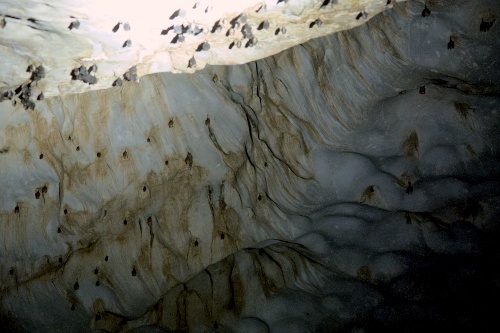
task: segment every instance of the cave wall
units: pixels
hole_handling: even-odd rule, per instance
[[[498,290],[498,272],[491,268],[498,257],[491,244],[498,233],[499,161],[498,73],[496,25],[484,30],[484,21],[497,14],[495,2],[429,2],[430,15],[423,16],[424,2],[402,2],[357,28],[315,39],[262,60],[235,66],[209,66],[192,74],[156,73],[114,88],[54,97],[38,102],[34,111],[6,101],[0,103],[0,239],[1,323],[14,331],[118,331],[165,330],[258,332],[327,331],[386,328],[459,327],[455,314],[461,314],[467,328],[492,318],[484,299],[489,291]]]

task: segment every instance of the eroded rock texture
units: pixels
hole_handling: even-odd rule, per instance
[[[492,296],[499,291],[498,250],[494,242],[498,234],[499,198],[499,111],[497,6],[495,1],[471,2],[410,1],[397,4],[360,27],[313,40],[265,59],[243,65],[206,68],[193,74],[154,74],[110,89],[44,99],[31,111],[5,101],[0,104],[0,266],[2,325],[8,330],[25,332],[85,332],[95,330],[114,332],[206,331],[237,332],[327,332],[420,331],[432,328],[473,330],[493,320]]]
[[[391,8],[394,0],[305,0],[281,1],[277,0],[201,1],[169,1],[147,0],[139,1],[91,0],[87,1],[69,0],[59,1],[5,0],[0,3],[0,57],[2,61],[0,68],[0,94],[27,84],[36,78],[36,85],[31,86],[38,97],[41,90],[45,97],[77,93],[119,85],[120,80],[136,81],[140,76],[160,72],[191,73],[208,65],[230,65],[241,64],[270,56],[311,39],[354,27],[364,23],[382,11]],[[30,68],[41,68],[45,69],[43,75],[34,75]],[[32,103],[27,103],[26,108],[36,108]],[[129,75],[132,68],[135,74]]]

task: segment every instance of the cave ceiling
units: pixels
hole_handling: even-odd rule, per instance
[[[498,239],[500,208],[499,38],[497,1],[300,1],[168,2],[62,1],[0,1],[0,327],[6,332],[365,332],[476,329],[494,319],[491,303],[500,286]]]

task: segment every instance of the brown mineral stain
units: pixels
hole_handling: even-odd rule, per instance
[[[186,257],[186,261],[189,267],[193,273],[198,269],[200,265],[203,258],[203,254],[202,252],[204,247],[201,243],[199,239],[195,237],[191,237],[189,241],[189,249]]]
[[[112,172],[105,158],[99,158],[102,156],[106,156],[108,152],[104,149],[100,149],[102,150],[98,153],[96,160],[95,158],[94,162],[89,165],[89,170],[91,174],[92,179],[98,180],[101,179],[104,181],[109,179],[110,172]]]
[[[343,46],[343,49],[346,50],[347,57],[345,59],[348,65],[349,65],[356,77],[358,79],[368,85],[369,84],[366,80],[365,76],[360,72],[358,68],[358,64],[362,63],[361,61],[363,56],[362,47],[360,41],[350,37],[349,33],[345,31],[342,31],[338,33],[339,35],[339,40]]]
[[[144,276],[152,276],[153,274],[152,259],[152,249],[149,241],[147,241],[142,244],[138,259],[137,259],[140,264],[140,268],[139,266],[135,266],[136,268],[136,273],[139,274],[139,270],[143,277]]]
[[[72,286],[71,288],[67,290],[66,294],[66,298],[68,302],[68,303],[73,305],[78,303],[78,299],[74,291]]]
[[[89,123],[88,118],[88,117],[83,110],[80,110],[80,112],[77,112],[74,117],[74,126],[73,137],[79,142],[89,142],[91,137],[91,133],[93,133],[93,132],[91,128],[92,124]],[[87,111],[89,110],[84,110]]]
[[[24,122],[16,125],[8,125],[5,129],[5,137],[7,142],[3,143],[13,151],[20,151],[28,148],[29,143],[32,141],[30,122]]]
[[[278,291],[279,287],[283,287],[285,285],[285,281],[281,278],[280,281],[274,281],[271,277],[266,274],[265,269],[261,261],[268,259],[268,257],[265,257],[266,259],[261,259],[258,254],[258,250],[249,251],[249,256],[251,256],[255,272],[261,286],[262,286],[262,290],[266,299],[272,296],[272,294]]]
[[[468,104],[466,103],[454,101],[454,107],[456,111],[460,116],[466,120],[468,116],[472,110]]]
[[[44,159],[57,173],[60,173],[61,167],[60,158],[56,152],[58,147],[62,146],[62,138],[58,130],[60,125],[55,117],[51,117],[48,121],[43,114],[38,112],[34,112],[29,114],[31,115],[34,128],[34,140],[38,146],[38,150],[44,152],[40,155],[40,159]]]
[[[476,156],[476,153],[470,144],[466,144],[466,148],[471,155]]]
[[[64,215],[64,224],[66,228],[76,233],[87,232],[94,228],[96,223],[96,219],[89,218],[89,211],[76,211],[72,210],[70,214],[69,212]]]
[[[92,312],[94,313],[103,312],[105,309],[105,302],[100,298],[96,298],[93,303],[92,306]]]
[[[364,266],[360,266],[356,274],[357,278],[365,282],[371,282],[372,277],[372,273],[370,268],[368,266],[362,265]]]
[[[375,188],[372,184],[371,186],[369,186],[363,191],[360,202],[363,203],[369,201],[373,199],[375,195]]]
[[[277,129],[277,133],[281,133],[272,138],[274,140],[269,140],[270,148],[275,155],[296,175],[302,178],[309,179],[313,177],[312,173],[309,171],[311,168],[307,157],[309,153],[309,150],[298,127],[293,124],[288,118],[288,117],[278,111],[273,109],[273,112],[269,112],[263,117],[269,122],[271,127]],[[229,161],[224,157],[226,165],[230,166],[233,164],[227,164]]]
[[[245,304],[245,297],[244,293],[245,289],[242,283],[240,273],[238,268],[234,267],[231,274],[230,273],[229,279],[230,299],[227,305],[227,310],[234,310],[237,315],[239,315]]]
[[[165,276],[165,280],[169,282],[170,284],[174,285],[180,283],[181,281],[176,278],[173,270],[174,270],[175,265],[174,264],[176,260],[175,261],[175,256],[171,253],[170,253],[166,251],[163,252],[167,252],[164,260],[163,260],[161,268],[163,276]]]
[[[197,290],[188,289],[187,294],[185,301],[185,308],[187,320],[187,324],[191,327],[198,327],[204,325],[208,326],[211,321],[210,318],[211,317],[205,304],[205,303],[200,294]]]
[[[418,134],[414,131],[407,136],[407,137],[401,146],[401,147],[404,151],[404,154],[409,157],[413,157],[417,158],[418,157],[419,149],[419,139]]]
[[[294,174],[304,179],[312,179],[314,175],[307,170],[310,170],[308,161],[306,157],[308,156],[308,149],[305,143],[301,134],[295,134],[295,135],[284,133],[278,141],[286,164]]]

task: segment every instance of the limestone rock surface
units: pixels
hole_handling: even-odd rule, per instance
[[[32,81],[32,73],[27,71],[29,66],[45,68],[45,76],[33,86],[37,96],[41,92],[47,97],[107,88],[116,85],[116,79],[137,80],[144,75],[161,72],[192,73],[208,65],[230,65],[241,64],[270,56],[311,39],[354,27],[367,21],[382,11],[392,7],[394,1],[380,0],[304,0],[280,1],[276,0],[202,1],[162,1],[154,0],[132,1],[98,0],[81,1],[77,0],[51,1],[19,0],[3,0],[0,4],[0,19],[4,22],[0,30],[0,58],[2,62],[0,69],[0,92],[15,89]],[[98,71],[73,72],[83,67],[88,68],[96,64]],[[130,77],[125,74],[133,67],[137,74]]]
[[[98,84],[82,90],[83,81],[75,80],[43,90],[45,98],[27,110],[18,96],[29,95],[15,68],[23,73],[31,63],[30,50],[16,48],[1,35],[2,54],[12,54],[1,80],[6,88],[22,84],[17,97],[6,97],[0,104],[0,325],[5,332],[352,332],[459,330],[474,331],[494,321],[493,295],[499,291],[498,248],[500,205],[500,127],[497,4],[494,0],[477,3],[429,1],[390,2],[389,8],[360,26],[304,42],[311,37],[276,46],[271,53],[255,53],[258,59],[295,44],[301,44],[253,62],[237,57],[238,66],[216,66],[205,58],[192,73],[149,73],[163,71],[184,71],[192,50],[179,62],[145,61],[129,74],[143,77],[110,87],[112,65],[97,63]],[[75,17],[41,23],[7,17],[1,34],[17,24],[48,38],[89,38],[86,29],[96,29],[89,11],[71,5],[63,11]],[[310,15],[290,14],[303,24],[324,14],[336,16],[336,7],[351,4],[353,13],[371,5],[386,8],[388,1],[340,1],[311,3]],[[112,18],[99,28],[111,36],[128,36],[141,26],[129,16],[112,10],[94,15]],[[123,74],[139,60],[117,54],[113,61]],[[58,69],[58,64],[44,64],[45,74],[34,87],[42,87]],[[234,15],[246,11],[250,22],[258,6],[235,4]],[[289,0],[267,5],[270,12],[306,2]],[[68,81],[71,68],[83,65],[74,59],[61,66]],[[38,1],[31,11],[42,14],[52,8]],[[333,29],[333,20],[325,18],[319,29]],[[62,35],[46,31],[57,25],[67,30]],[[217,42],[209,41],[211,55],[217,59]],[[27,75],[41,76],[38,61]],[[3,1],[0,14],[15,16]],[[123,21],[115,35],[112,31],[114,21]],[[132,35],[130,48],[141,47]],[[93,89],[107,79],[107,89]],[[79,28],[67,29],[78,18]],[[167,19],[179,7],[173,7],[166,14]],[[85,42],[79,52],[88,52]]]

